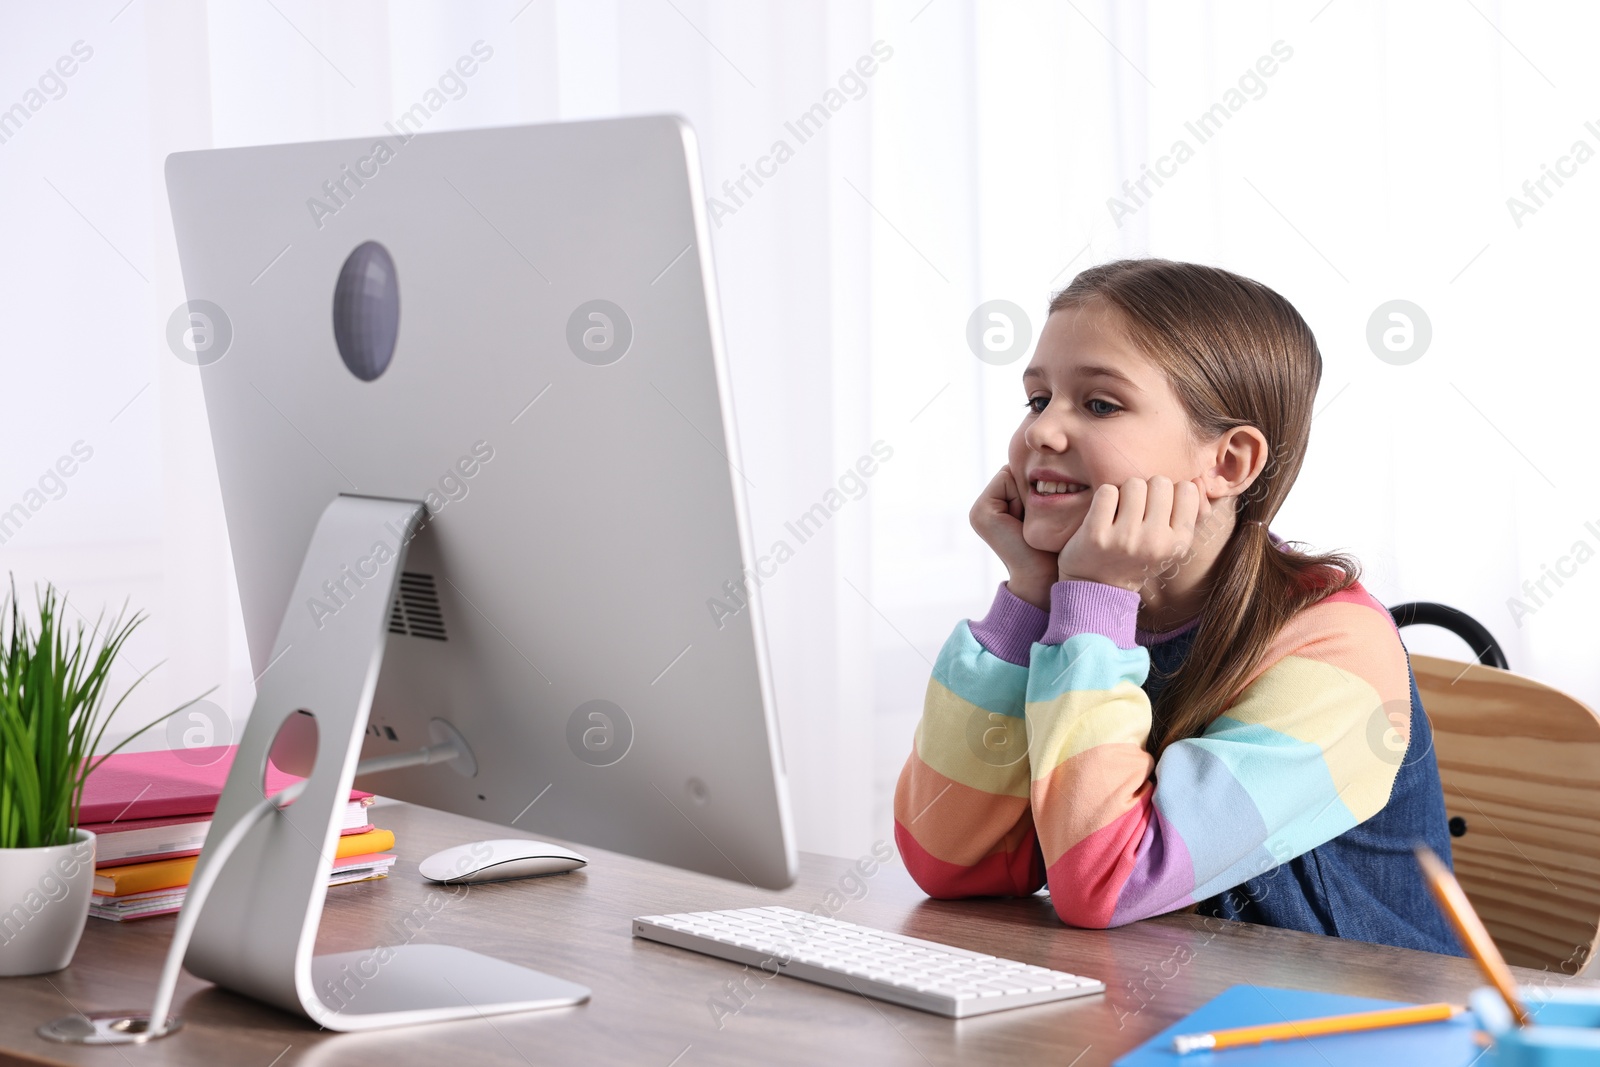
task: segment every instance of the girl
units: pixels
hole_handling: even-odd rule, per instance
[[[909,872],[934,897],[1031,894],[1047,883],[1056,913],[1070,925],[1103,928],[1177,910],[1459,955],[1418,871],[1411,847],[1421,841],[1449,860],[1447,824],[1431,735],[1397,630],[1385,608],[1360,585],[1354,559],[1299,552],[1267,530],[1301,468],[1322,361],[1310,329],[1288,301],[1263,285],[1219,269],[1160,260],[1124,260],[1088,269],[1052,300],[1033,360],[1022,375],[1028,404],[1004,465],[972,509],[971,524],[1009,570],[985,618],[957,624],[936,661],[914,747],[895,792],[896,837]]]

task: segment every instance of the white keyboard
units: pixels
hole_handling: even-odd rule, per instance
[[[913,1008],[957,1018],[1105,992],[1100,981],[780,907],[644,916],[633,920],[633,935],[759,968],[764,977],[780,973]]]

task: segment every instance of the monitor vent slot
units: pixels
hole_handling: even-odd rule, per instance
[[[395,600],[390,613],[388,629],[390,633],[442,641],[447,640],[435,579],[432,575],[415,572],[402,572],[399,593]]]

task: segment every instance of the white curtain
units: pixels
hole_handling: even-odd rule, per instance
[[[1094,261],[1145,254],[1220,264],[1279,288],[1316,329],[1326,365],[1309,460],[1274,530],[1287,537],[1355,552],[1381,600],[1438,599],[1469,611],[1500,637],[1514,668],[1600,704],[1600,508],[1593,471],[1593,242],[1600,202],[1600,117],[1589,55],[1600,14],[1579,3],[1499,5],[1483,0],[1206,4],[955,0],[754,4],[740,0],[517,0],[472,5],[169,0],[5,7],[0,19],[0,187],[10,208],[0,263],[6,430],[0,465],[0,561],[22,590],[52,579],[87,613],[128,600],[151,616],[118,665],[117,685],[152,670],[122,732],[204,689],[237,728],[253,692],[196,371],[167,351],[165,323],[183,298],[161,170],[169,151],[366,135],[398,116],[480,39],[494,56],[430,121],[433,130],[674,110],[697,127],[715,224],[714,246],[758,547],[788,539],[796,554],[764,585],[783,733],[803,848],[854,855],[889,832],[889,802],[938,646],[958,619],[981,613],[1002,574],[965,519],[1022,413],[1021,366],[980,362],[966,344],[967,319],[981,302],[1005,298],[1026,310],[1034,337],[1049,294]],[[1394,299],[1422,309],[1432,340],[1414,361],[1382,360],[1368,342],[1369,319]],[[835,487],[849,497],[820,534],[797,546],[784,527]],[[1408,631],[1412,650],[1466,655],[1453,638]],[[864,455],[877,460],[872,476],[841,482]]]

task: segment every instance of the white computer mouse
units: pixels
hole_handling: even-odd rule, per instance
[[[585,866],[588,859],[562,846],[540,841],[521,839],[498,839],[470,843],[445,849],[430,856],[419,865],[419,872],[428,880],[443,884],[467,884],[566,873]]]

